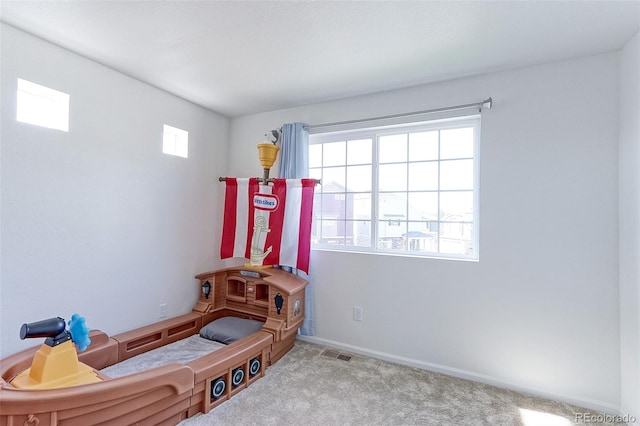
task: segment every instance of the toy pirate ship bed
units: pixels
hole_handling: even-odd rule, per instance
[[[196,275],[202,293],[191,313],[113,336],[95,330],[90,333],[91,344],[86,350],[78,354],[74,365],[67,366],[60,360],[70,354],[63,347],[72,341],[29,349],[0,360],[0,426],[19,425],[74,425],[105,424],[173,425],[199,412],[206,413],[244,389],[263,376],[266,369],[293,347],[296,333],[304,318],[304,290],[307,282],[299,277],[279,269],[256,269],[248,267],[233,267]],[[154,360],[154,350],[163,348],[179,353],[179,357],[167,362],[165,354],[162,361]],[[147,357],[146,361],[130,363],[139,366],[127,371],[127,362],[138,356]],[[59,385],[50,388],[51,382]],[[147,365],[142,371],[137,367]],[[76,356],[75,347],[71,355]]]
[[[191,313],[113,336],[97,330],[88,334],[92,344],[78,355],[74,343],[82,350],[87,336],[74,337],[75,323],[65,330],[66,322],[59,318],[23,325],[21,337],[47,337],[42,347],[29,349],[0,360],[0,426],[19,425],[172,425],[199,412],[205,413],[237,394],[263,376],[266,369],[293,347],[296,334],[304,319],[306,280],[280,269],[261,269],[273,265],[287,265],[308,272],[313,194],[316,179],[269,179],[269,171],[278,153],[279,131],[272,131],[270,142],[257,145],[265,177],[248,179],[220,178],[227,181],[221,253],[221,258],[244,257],[251,261],[248,265],[203,273],[196,276],[202,292]]]

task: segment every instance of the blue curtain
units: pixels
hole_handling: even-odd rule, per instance
[[[308,133],[303,123],[291,123],[282,125],[282,134],[280,144],[280,161],[278,175],[281,178],[303,178],[308,177],[309,172],[308,137]],[[314,335],[314,290],[313,283],[308,275],[301,271],[294,268],[286,267],[282,268],[302,277],[309,282],[305,292],[305,316],[303,324],[300,330],[300,334],[310,336]]]
[[[301,123],[293,123],[291,124],[283,124],[282,129],[280,158],[279,171],[279,177],[284,178],[304,178],[308,177],[309,170],[308,141],[308,132],[305,128],[305,125]]]

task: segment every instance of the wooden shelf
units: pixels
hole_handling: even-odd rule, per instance
[[[246,280],[240,277],[227,277],[227,299],[239,302],[246,303],[246,291],[247,289]]]
[[[269,285],[265,283],[256,283],[255,286],[255,304],[263,306],[268,307],[269,303]]]

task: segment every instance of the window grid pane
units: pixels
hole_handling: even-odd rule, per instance
[[[321,194],[314,206],[315,218],[322,223],[318,226],[314,225],[314,247],[337,247],[413,255],[433,255],[446,258],[477,258],[477,238],[475,234],[477,165],[475,157],[478,119],[473,118],[462,125],[426,130],[412,130],[377,136],[373,130],[371,137],[361,137],[352,140],[338,139],[313,144],[310,153],[310,164],[316,166],[309,170],[314,177],[322,179],[322,185],[317,189]]]
[[[347,141],[347,165],[368,164],[372,164],[372,151],[373,143],[372,139],[361,139],[359,140],[351,140]]]

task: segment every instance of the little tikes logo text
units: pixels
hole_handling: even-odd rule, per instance
[[[253,207],[262,210],[273,211],[277,209],[279,202],[278,197],[274,195],[268,194],[254,194],[253,201]]]

